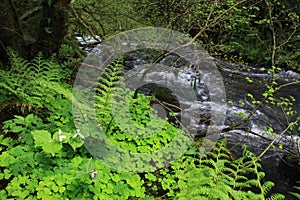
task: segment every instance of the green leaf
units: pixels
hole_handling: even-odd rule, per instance
[[[157,180],[156,176],[151,173],[147,173],[145,176],[148,180],[152,181],[156,181]]]
[[[53,33],[52,32],[52,29],[49,27],[44,27],[45,32],[49,34]]]
[[[75,138],[71,138],[69,142],[69,143],[74,151],[78,148],[82,146],[84,143],[84,141],[79,138],[81,137],[77,137]]]
[[[16,159],[7,152],[3,152],[0,156],[0,166],[2,167],[6,167],[16,162]]]
[[[21,132],[25,129],[21,126],[13,126],[11,130],[12,132],[17,133]]]
[[[59,153],[63,145],[53,139],[52,140],[51,135],[48,131],[44,130],[35,130],[31,132],[35,143],[36,148],[37,147],[42,147],[43,151],[49,153],[53,156],[57,153]]]
[[[116,174],[112,176],[111,179],[115,182],[119,182],[120,180],[120,178],[118,174]]]
[[[4,171],[4,177],[5,179],[9,179],[11,176],[12,175],[10,170],[6,169]]]
[[[245,77],[245,80],[250,83],[252,83],[254,81],[248,77]]]
[[[94,162],[92,158],[91,158],[89,159],[88,159],[87,163],[85,165],[85,172],[89,174],[92,170],[95,170],[95,166]]]
[[[12,120],[17,124],[25,125],[25,121],[24,117],[15,115],[14,117],[16,118]]]

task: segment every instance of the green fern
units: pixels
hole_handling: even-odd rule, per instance
[[[32,61],[28,61],[20,57],[14,52],[11,50],[7,51],[11,61],[11,69],[8,71],[0,69],[0,76],[1,80],[0,87],[1,92],[0,103],[30,103],[42,107],[46,103],[47,103],[45,95],[48,94],[48,97],[56,94],[56,88],[51,88],[51,83],[57,83],[59,82],[63,84],[62,80],[69,78],[70,73],[65,66],[62,66],[57,63],[54,55],[48,59],[43,59],[41,54],[38,54]]]
[[[261,182],[265,174],[260,170],[261,166],[254,154],[247,150],[246,146],[243,147],[243,156],[237,159],[232,159],[232,156],[226,147],[226,140],[221,140],[216,147],[205,157],[197,158],[193,153],[193,157],[189,156],[185,156],[172,164],[170,168],[161,171],[159,175],[157,173],[151,181],[152,188],[148,190],[157,193],[156,187],[160,187],[167,193],[170,198],[181,199],[229,199],[251,199],[256,200],[267,199],[266,196],[274,184],[271,182]],[[108,138],[116,145],[127,151],[136,152],[136,153],[154,151],[161,148],[166,145],[173,139],[177,129],[170,124],[165,120],[160,119],[164,125],[161,131],[154,131],[156,135],[145,138],[140,138],[131,134],[130,131],[143,132],[143,126],[148,125],[153,118],[151,116],[152,111],[149,103],[152,98],[141,95],[135,95],[127,89],[120,89],[115,85],[122,85],[122,60],[117,60],[104,71],[99,79],[99,84],[96,93],[96,104],[98,119],[103,130]],[[119,117],[127,127],[120,128],[117,122],[118,118],[118,113],[112,114],[112,109],[117,103],[121,115]],[[123,115],[122,107],[127,107],[129,104],[130,116]],[[280,194],[273,194],[269,199],[282,199],[285,197]],[[258,189],[258,194],[252,191],[253,188]],[[121,163],[130,167],[131,163]],[[137,122],[132,124],[129,120]],[[248,177],[252,175],[253,179]],[[195,147],[197,152],[197,144]],[[153,180],[156,180],[154,184]]]
[[[118,84],[122,84],[122,80],[121,82],[123,71],[123,64],[122,66],[123,58],[121,57],[107,67],[104,71],[99,78],[99,82],[98,86],[96,90],[95,102],[97,110],[99,121],[103,128],[108,129],[108,127],[111,123],[112,119],[111,109],[111,105],[113,98],[114,91],[116,90],[116,85]]]
[[[294,186],[294,188],[299,192],[290,192],[290,194],[294,196],[298,199],[300,199],[300,186]],[[296,182],[300,184],[300,181]]]
[[[268,198],[266,199],[268,200],[284,200],[285,198],[285,196],[281,194],[275,193],[277,194],[273,194]]]
[[[0,112],[11,110],[15,113],[21,112],[24,113],[34,112],[52,124],[56,119],[61,119],[61,124],[58,124],[57,120],[55,125],[69,124],[71,127],[72,119],[71,115],[72,95],[71,86],[64,81],[69,79],[71,72],[68,68],[68,66],[58,64],[55,56],[52,56],[48,59],[43,59],[42,54],[38,54],[33,60],[29,61],[19,57],[16,53],[11,50],[7,50],[11,61],[11,66],[10,70],[6,70],[0,69],[0,93],[1,91],[0,100]]]
[[[22,78],[26,80],[31,80],[42,79],[46,81],[52,81],[59,82],[64,79],[68,79],[70,75],[70,71],[66,70],[67,66],[62,65],[58,64],[57,60],[55,55],[53,55],[49,58],[47,59],[43,59],[43,57],[41,53],[37,54],[35,58],[30,61],[24,59],[20,57],[20,56],[10,49],[9,48],[8,53],[11,63],[11,71],[10,69],[11,74],[18,74],[19,79]]]
[[[193,162],[188,162],[189,158],[184,158],[183,164],[179,165],[179,167],[174,166],[175,173],[174,178],[178,179],[178,186],[179,192],[174,196],[179,199],[224,199],[249,199],[253,200],[270,199],[284,199],[284,196],[280,194],[272,194],[270,198],[266,198],[266,196],[275,183],[268,181],[264,183],[261,181],[265,174],[260,170],[260,164],[256,162],[257,158],[254,154],[247,150],[246,146],[243,147],[243,156],[237,159],[230,161],[231,156],[226,148],[226,140],[221,140],[218,144],[206,157],[199,159],[192,158]],[[261,192],[257,193],[253,192],[252,188],[257,188]],[[254,178],[249,178],[250,174],[255,175]],[[176,189],[174,186],[167,186],[171,188]]]
[[[117,156],[111,156],[116,152],[122,152],[124,160],[122,163],[122,169],[127,168],[132,171],[134,165],[134,169],[141,169],[147,171],[153,170],[156,168],[162,168],[168,164],[168,160],[172,160],[181,155],[182,149],[186,149],[186,145],[189,141],[182,131],[177,128],[166,120],[158,117],[155,110],[151,106],[150,102],[153,97],[140,94],[136,94],[128,88],[124,87],[122,76],[124,67],[122,58],[119,58],[106,68],[102,73],[99,79],[98,86],[96,90],[95,103],[97,118],[100,127],[103,133],[99,134],[87,127],[85,132],[89,132],[91,140],[88,144],[89,149],[95,150],[95,154],[100,151],[109,154],[111,162],[121,162],[113,159]],[[131,157],[132,154],[144,156],[138,158],[136,164],[125,157]],[[94,145],[92,141],[97,140],[103,143],[103,149]],[[171,146],[178,143],[185,144],[179,148]],[[109,148],[107,142],[109,138]]]
[[[96,105],[99,123],[101,124],[103,130],[113,143],[117,145],[124,150],[134,152],[149,152],[158,150],[167,145],[175,135],[178,130],[164,119],[157,117],[154,110],[150,107],[150,100],[153,98],[139,94],[135,95],[134,92],[126,88],[115,87],[116,85],[121,86],[123,84],[121,75],[123,74],[122,58],[119,58],[109,66],[108,66],[99,79],[99,83],[96,96]],[[112,109],[118,109],[118,112],[114,113],[113,114]],[[143,138],[146,133],[150,137]],[[123,127],[120,127],[120,123],[122,123]]]

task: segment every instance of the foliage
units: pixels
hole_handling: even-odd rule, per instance
[[[156,111],[151,108],[150,103],[151,98],[140,94],[135,95],[132,91],[123,87],[122,79],[120,76],[122,73],[122,58],[115,61],[112,65],[108,66],[99,78],[99,84],[96,90],[95,102],[97,117],[97,127],[101,130],[99,134],[94,132],[86,122],[82,122],[80,126],[85,126],[86,137],[87,137],[86,145],[93,154],[99,155],[100,159],[103,157],[99,152],[104,152],[106,162],[108,162],[112,165],[116,166],[118,170],[151,171],[157,168],[163,168],[170,159],[180,156],[180,152],[186,148],[187,138],[183,133],[183,131],[178,129],[164,119],[157,117]],[[185,145],[174,148],[177,143]],[[95,144],[95,139],[102,145]],[[122,165],[117,164],[122,161]],[[161,159],[162,156],[167,159]],[[131,155],[137,155],[137,157]]]
[[[148,175],[148,180],[152,181],[151,185],[161,185],[161,188],[167,192],[168,196],[177,199],[284,199],[284,196],[280,194],[272,194],[271,198],[266,198],[266,195],[274,185],[273,183],[268,181],[264,183],[261,181],[265,174],[260,170],[260,164],[256,161],[257,157],[252,153],[248,151],[245,145],[243,149],[243,156],[232,161],[232,156],[226,148],[226,140],[221,140],[218,144],[208,155],[209,156],[200,158],[194,154],[186,155],[181,159],[174,162],[170,168],[162,170],[155,176]],[[195,151],[199,150],[196,145],[194,145]]]
[[[132,0],[121,0],[117,1],[105,0],[98,1],[88,0],[73,0],[71,3],[72,8],[70,12],[70,18],[71,24],[68,28],[70,33],[78,33],[82,35],[101,36],[101,38],[105,38],[109,36],[118,32],[128,30],[139,27],[143,25],[140,20],[141,16],[134,12],[135,2]]]
[[[21,2],[17,5],[16,1],[12,1],[12,19],[18,23],[4,24],[13,30],[17,29],[14,40],[9,39],[13,36],[5,29],[8,40],[3,38],[5,46],[11,46],[10,40],[14,48],[22,50],[21,43],[30,50],[21,53],[35,55],[39,46],[47,54],[58,50],[61,45],[65,30],[68,30],[67,37],[64,42],[73,47],[77,46],[74,33],[84,36],[91,36],[95,39],[97,35],[104,39],[118,32],[139,27],[151,26],[164,27],[172,29],[198,37],[198,41],[213,55],[220,58],[257,65],[265,65],[269,67],[275,64],[288,69],[299,70],[299,17],[300,13],[298,8],[299,0],[292,2],[288,0],[277,0],[273,1],[265,0],[258,1],[230,0],[222,1],[210,0],[206,1],[198,0],[187,0],[179,1],[173,0],[157,1],[141,0],[119,1],[103,0],[99,1],[85,0],[76,0],[60,2],[43,0]],[[10,17],[7,21],[11,21]]]
[[[45,111],[50,113],[46,119],[43,112],[35,112],[24,117],[20,116],[16,116],[12,119],[4,122],[3,129],[0,140],[1,146],[0,165],[1,189],[1,198],[8,199],[18,198],[25,199],[118,199],[127,199],[131,197],[141,197],[145,196],[141,187],[143,183],[138,174],[113,171],[98,160],[92,159],[90,155],[83,146],[85,137],[81,133],[79,129],[75,131],[74,126],[71,122],[73,121],[68,110],[62,108],[70,108],[71,104],[71,92],[68,85],[63,85],[59,76],[50,76],[53,72],[45,67],[45,69],[41,70],[41,80],[34,74],[25,74],[25,78],[32,80],[31,87],[24,89],[20,86],[20,93],[15,92],[14,95],[8,96],[13,100],[22,95],[26,97],[20,100],[40,106],[40,101],[51,100],[51,94],[56,96],[52,97],[54,101],[47,101],[41,106]],[[25,65],[33,70],[35,67],[39,69],[51,61],[47,60],[40,60],[37,58],[30,62],[17,58],[13,58],[21,69]],[[11,84],[8,79],[6,82],[7,88],[13,87],[21,82],[25,82],[24,77],[16,77]],[[48,86],[43,85],[39,87],[38,83],[46,77],[48,78]],[[39,96],[35,96],[34,90],[40,91]],[[50,65],[55,69],[56,62]],[[48,87],[52,84],[56,87],[54,88]],[[61,110],[57,110],[56,102]],[[34,82],[32,75],[36,78],[36,82]],[[11,76],[16,76],[13,72]],[[48,90],[44,90],[46,86]]]
[[[44,56],[49,56],[54,53],[57,53],[63,41],[66,31],[66,27],[68,19],[67,10],[71,0],[61,1],[44,0],[26,1],[11,0],[9,1],[3,1],[0,7],[1,35],[0,58],[6,65],[8,62],[6,52],[8,48],[12,48],[22,56],[28,59],[32,59],[38,52],[42,52]]]
[[[174,138],[178,128],[176,128],[164,120],[156,116],[156,112],[150,107],[150,102],[153,97],[149,97],[139,94],[134,98],[135,94],[128,89],[118,88],[114,87],[123,71],[119,70],[123,68],[119,60],[115,65],[110,65],[102,75],[98,89],[99,95],[96,96],[96,105],[99,118],[99,123],[107,136],[108,135],[113,142],[117,144],[123,149],[138,153],[158,150],[168,144]],[[112,113],[112,106],[114,109],[118,108],[118,113]],[[125,111],[128,107],[130,112]]]
[[[266,122],[261,122],[259,127],[265,131],[261,134],[268,137],[272,141],[268,148],[273,147],[273,144],[277,144],[280,149],[284,147],[292,152],[296,153],[293,148],[290,148],[287,146],[295,144],[292,140],[290,143],[282,144],[276,140],[281,137],[284,138],[289,135],[297,135],[300,129],[299,123],[300,119],[298,111],[295,108],[296,99],[294,96],[287,94],[280,94],[281,90],[290,85],[299,83],[299,81],[289,80],[280,81],[278,72],[283,70],[279,67],[274,66],[267,70],[268,77],[269,76],[269,80],[265,81],[265,91],[261,94],[256,94],[248,93],[247,97],[253,106],[252,112],[248,113],[238,113],[243,119],[238,123],[231,126],[232,130],[233,129],[238,127],[247,121],[252,117],[252,120],[259,120],[258,117],[254,117],[254,115],[260,108],[264,109],[267,115],[282,114],[284,117],[284,119],[280,119],[280,117],[273,117],[280,122],[281,127],[274,127],[272,123]],[[246,80],[250,86],[253,81],[251,77],[246,77]],[[248,133],[257,134],[253,130],[249,129],[251,131]]]
[[[300,199],[300,187],[298,186],[294,186],[294,188],[299,192],[290,192],[290,194],[291,194],[297,198],[298,199]],[[300,183],[299,180],[298,183]]]
[[[71,72],[68,66],[71,63],[66,62],[62,65],[58,64],[54,55],[48,59],[43,59],[41,54],[39,54],[31,61],[25,60],[12,51],[9,51],[12,66],[10,70],[1,70],[1,79],[0,88],[1,92],[0,101],[0,108],[15,113],[29,113],[27,112],[40,113],[41,118],[46,118],[51,123],[56,126],[68,125],[72,127],[71,112],[71,105],[70,103],[72,99],[71,88],[66,82],[70,77]]]
[[[274,1],[241,1],[237,0],[217,1],[212,0],[206,1],[194,0],[174,1],[176,0],[159,1],[137,0],[135,8],[136,12],[143,15],[141,21],[146,25],[166,27],[186,33],[192,36],[197,36],[199,41],[211,55],[224,59],[237,62],[248,63],[255,65],[271,66],[276,64],[289,69],[299,70],[299,36],[300,32],[299,25],[299,11],[293,5],[286,2],[278,0]],[[275,57],[271,54],[275,53]]]
[[[75,130],[73,125],[65,125],[73,119],[66,113],[57,109],[55,105],[58,100],[60,108],[66,108],[70,106],[70,89],[61,82],[62,78],[57,75],[52,77],[53,72],[42,65],[51,61],[36,59],[30,62],[17,58],[19,67],[25,66],[43,70],[36,70],[41,74],[41,78],[47,78],[48,86],[41,84],[39,78],[28,72],[23,76],[12,73],[14,69],[8,74],[15,78],[10,84],[8,78],[1,86],[8,91],[16,85],[20,86],[20,93],[15,92],[7,96],[12,100],[19,99],[39,106],[49,113],[48,118],[41,112],[35,112],[21,116],[17,116],[4,122],[3,131],[0,136],[0,169],[1,189],[0,193],[1,199],[102,199],[152,199],[163,196],[171,199],[176,198],[181,199],[187,197],[209,199],[224,199],[234,197],[251,197],[266,199],[265,196],[273,184],[269,182],[261,183],[264,173],[259,170],[260,166],[254,155],[245,148],[243,157],[233,160],[230,153],[226,148],[225,141],[221,141],[215,149],[206,157],[199,157],[201,143],[195,143],[185,155],[176,161],[172,162],[169,166],[150,173],[137,173],[117,171],[112,169],[98,160],[93,158],[83,145],[88,139],[80,129]],[[157,119],[156,123],[163,123],[165,128],[148,140],[138,139],[117,128],[117,123],[112,121],[109,109],[113,104],[108,104],[105,100],[117,101],[113,97],[122,93],[112,93],[121,82],[121,59],[107,68],[100,78],[96,103],[99,109],[98,116],[103,129],[113,142],[128,150],[134,144],[133,151],[137,152],[152,151],[171,141],[173,132],[176,128],[163,119]],[[136,123],[131,126],[140,128],[146,124],[150,126],[150,121],[155,118],[150,106],[151,97],[129,95],[130,109],[130,116]],[[25,89],[20,83],[32,80],[30,87]],[[45,101],[50,97],[49,93],[56,96],[56,101]],[[270,199],[282,199],[282,195],[274,194]],[[258,188],[258,192],[253,192],[252,188]],[[50,64],[55,70],[55,62]],[[36,95],[35,90],[39,90],[39,96]],[[39,104],[44,101],[45,108]],[[48,90],[42,88],[47,86]],[[55,90],[50,86],[55,86]]]
[[[1,175],[2,181],[10,181],[0,195],[7,198],[18,197],[24,199],[30,199],[34,198],[41,199],[64,199],[68,198],[73,199],[91,198],[96,199],[119,199],[126,198],[130,196],[143,196],[143,191],[139,188],[142,184],[137,174],[125,173],[120,174],[113,172],[106,166],[97,160],[89,158],[87,152],[81,147],[83,143],[80,137],[74,137],[75,133],[65,132],[61,132],[62,136],[68,136],[60,141],[58,136],[59,132],[54,133],[51,137],[45,129],[41,130],[26,131],[26,137],[18,140],[13,140],[9,137],[1,138],[1,145],[8,149],[2,153],[0,157],[2,170]],[[78,143],[77,147],[71,144]],[[53,138],[47,141],[47,137]],[[6,124],[10,124],[9,120]],[[75,149],[70,148],[71,146]]]
[[[288,1],[279,0],[273,1],[266,0],[262,1],[249,0],[251,1],[237,0],[216,1],[212,0],[205,1],[199,0],[186,0],[180,1],[172,0],[158,1],[140,0],[120,1],[116,2],[108,0],[96,1],[98,2],[87,0],[83,1],[75,0],[71,4],[73,8],[71,14],[69,32],[72,34],[76,32],[82,35],[90,35],[95,38],[96,35],[100,35],[104,39],[118,32],[146,26],[163,27],[176,30],[191,35],[192,37],[197,36],[197,39],[212,56],[231,61],[242,63],[248,63],[252,65],[271,67],[272,65],[276,65],[286,69],[299,70],[300,46],[299,40],[300,30],[299,22],[300,18],[300,13],[295,4]]]

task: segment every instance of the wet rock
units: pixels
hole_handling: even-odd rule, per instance
[[[293,181],[300,181],[300,155],[298,154],[286,153],[281,160],[279,164],[280,170],[281,173],[288,178]]]

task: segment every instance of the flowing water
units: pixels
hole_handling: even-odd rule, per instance
[[[234,124],[236,119],[233,113],[240,112],[248,113],[252,111],[254,107],[247,97],[247,93],[251,93],[258,99],[262,99],[262,94],[266,89],[265,84],[271,77],[264,71],[257,71],[257,69],[248,67],[249,72],[237,72],[239,67],[234,65],[223,62],[218,63],[223,69],[221,72],[223,76],[226,89],[227,99],[233,102],[229,107],[227,119],[229,125]],[[273,106],[269,108],[268,106],[264,105],[253,115],[248,126],[250,130],[261,135],[272,139],[264,128],[271,124],[275,133],[281,133],[286,127],[289,121],[295,120],[296,117],[299,116],[300,110],[300,83],[283,88],[277,93],[275,97],[286,97],[293,96],[295,100],[293,107],[294,110],[299,112],[296,116],[289,118],[284,114],[281,107]],[[274,182],[276,187],[271,191],[285,194],[287,199],[296,199],[287,193],[291,191],[295,181],[290,179],[294,177],[300,177],[299,170],[297,171],[294,167],[293,171],[280,163],[285,164],[285,159],[283,159],[284,151],[277,148],[269,150],[262,158],[261,161],[263,169],[266,173],[266,179]],[[235,130],[230,132],[224,133],[223,136],[227,138],[230,148],[236,155],[240,155],[240,149],[243,144],[247,144],[250,150],[259,156],[271,142],[244,131]],[[288,71],[288,72],[281,71],[277,83],[282,84],[299,80],[299,74]],[[290,136],[286,135],[278,140],[287,146],[290,149],[297,151],[296,142],[299,138],[296,130],[292,133],[296,136]],[[252,78],[253,82],[249,83],[245,79],[247,76]],[[241,106],[240,102],[245,102],[245,106]],[[298,162],[298,169],[300,168],[300,164]],[[276,134],[273,138],[277,136]]]
[[[240,113],[250,114],[256,106],[246,94],[251,93],[256,100],[263,100],[262,94],[266,91],[266,84],[270,82],[271,77],[267,72],[267,70],[238,65],[216,60],[215,62],[222,76],[225,87],[228,106],[224,128],[240,122],[243,118]],[[289,117],[284,113],[283,108],[269,104],[263,106],[255,112],[251,118],[236,129],[222,133],[221,136],[227,138],[229,148],[235,156],[240,156],[242,147],[246,143],[249,147],[247,148],[259,156],[268,146],[272,140],[287,127],[288,123],[295,119],[298,116]],[[287,193],[292,190],[295,183],[291,178],[291,175],[300,176],[297,171],[285,173],[289,170],[279,164],[284,161],[283,157],[285,151],[278,148],[268,150],[261,160],[263,169],[266,174],[265,179],[274,182],[276,186],[270,191],[285,194],[287,199],[296,199]],[[196,71],[188,67],[183,67],[188,64],[183,62],[174,67],[181,69],[178,75],[178,81],[189,82],[196,89],[196,93],[198,100],[195,102],[190,102],[192,108],[194,104],[202,104],[201,111],[202,123],[196,125],[199,129],[199,134],[201,135],[209,123],[205,123],[210,115],[211,109],[217,109],[211,106],[209,107],[205,106],[210,100],[209,92],[205,84],[201,79],[201,75]],[[276,98],[293,96],[295,100],[294,102],[293,109],[300,112],[300,84],[293,84],[283,88],[274,94]],[[133,53],[128,55],[125,63],[127,70],[137,67],[148,62],[152,59],[138,53]],[[285,134],[277,140],[284,144],[286,148],[295,151],[297,150],[296,142],[299,135],[296,131]],[[300,75],[289,71],[287,72],[281,71],[276,81],[280,84],[284,84],[300,80]],[[165,65],[174,66],[173,61],[178,58],[173,55],[173,59],[168,57],[160,62]],[[151,87],[145,87],[143,93],[150,93]],[[171,103],[178,104],[171,96]],[[245,77],[249,77],[252,81],[247,81]],[[273,130],[266,130],[271,125]],[[158,94],[157,98],[165,100],[167,98],[160,98]],[[189,122],[193,123],[193,119]]]
[[[239,123],[243,118],[240,113],[250,114],[256,106],[246,94],[251,93],[256,100],[261,100],[263,94],[266,89],[266,84],[270,81],[271,77],[265,69],[239,65],[217,60],[213,58],[207,58],[216,63],[223,78],[228,106],[224,128]],[[254,113],[252,117],[236,129],[222,133],[221,136],[227,138],[229,148],[235,156],[240,156],[242,146],[247,144],[252,152],[259,156],[265,150],[273,139],[286,128],[288,122],[296,119],[297,115],[290,118],[283,111],[282,107],[267,105],[263,105]],[[177,75],[177,81],[189,83],[194,90],[197,97],[196,102],[188,102],[190,108],[195,107],[200,110],[200,120],[196,121],[190,118],[190,123],[194,125],[198,130],[198,134],[204,136],[210,117],[212,109],[217,109],[219,105],[214,105],[210,104],[210,94],[207,87],[202,79],[203,75],[196,70],[191,68],[186,60],[178,60],[177,55],[171,55],[160,61],[160,64],[171,66],[178,71]],[[274,182],[275,186],[270,193],[277,192],[286,195],[286,199],[291,200],[296,198],[288,194],[296,183],[292,178],[300,175],[300,170],[295,172],[282,166],[280,163],[285,163],[283,158],[285,151],[278,148],[274,148],[266,152],[261,160],[263,169],[266,174],[265,179]],[[125,65],[125,70],[128,71],[153,61],[158,55],[153,55],[153,51],[143,50],[142,53],[138,51],[126,54]],[[292,108],[300,113],[300,84],[293,84],[283,88],[275,94],[276,98],[293,96],[295,100]],[[296,142],[299,138],[299,133],[295,132],[288,132],[278,139],[287,148],[294,151],[297,150]],[[281,84],[300,80],[300,76],[298,73],[281,71],[276,81]],[[178,106],[178,100],[172,92],[165,97],[166,89],[161,92],[154,95],[159,99]],[[139,90],[147,95],[153,91],[153,85],[148,85]],[[163,77],[169,77],[162,70]],[[180,111],[175,109],[174,111],[180,116]],[[247,81],[245,77],[249,77],[252,81]],[[266,129],[271,125],[272,131]],[[213,88],[217,91],[220,88]],[[271,132],[276,134],[270,135]]]

